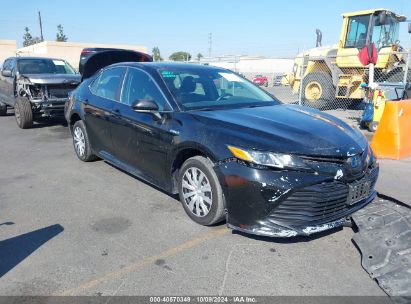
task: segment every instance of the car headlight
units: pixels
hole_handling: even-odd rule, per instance
[[[302,159],[295,155],[267,152],[258,151],[245,149],[232,146],[227,146],[228,148],[235,157],[244,161],[264,166],[273,167],[283,169],[306,170],[312,171],[312,169],[305,164]]]
[[[373,166],[375,165],[377,161],[370,145],[368,145],[368,149],[367,153],[366,162],[367,166]]]

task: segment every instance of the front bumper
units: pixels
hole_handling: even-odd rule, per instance
[[[370,181],[370,191],[367,197],[353,204],[349,203],[349,181],[335,180],[333,176],[293,171],[282,171],[254,168],[235,161],[221,163],[215,167],[224,194],[227,213],[227,224],[230,228],[244,232],[259,235],[274,237],[291,237],[299,235],[309,235],[342,226],[350,215],[370,203],[377,196],[374,188],[379,172],[378,166],[372,169],[368,169],[365,174]]]
[[[64,112],[65,104],[68,100],[68,98],[54,98],[56,99],[52,99],[37,101],[32,101],[33,109],[33,111],[36,116],[45,117],[64,117]]]

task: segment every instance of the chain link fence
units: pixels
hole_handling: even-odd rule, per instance
[[[255,75],[261,75],[267,77],[267,82],[262,85],[264,89],[271,93],[284,103],[304,105],[326,111],[343,119],[359,123],[363,111],[366,92],[363,84],[369,84],[373,74],[374,82],[389,100],[411,97],[411,93],[408,86],[408,97],[407,93],[407,86],[411,81],[411,51],[400,51],[382,52],[378,54],[378,60],[373,69],[368,66],[364,67],[359,60],[356,49],[352,49],[352,55],[333,55],[321,56],[320,51],[318,55],[314,54],[295,57],[293,69],[286,74],[272,73],[240,73],[252,82]]]

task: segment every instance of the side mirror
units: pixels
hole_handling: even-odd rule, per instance
[[[158,105],[156,104],[154,100],[150,99],[139,99],[141,100],[136,100],[131,106],[134,111],[139,112],[157,112],[159,109]]]
[[[408,33],[410,33],[411,35],[411,22],[409,23],[408,24]]]
[[[3,75],[1,76],[8,77],[12,77],[12,73],[11,70],[2,70],[1,74]]]
[[[376,25],[384,25],[386,22],[386,12],[382,11],[384,12],[381,12],[378,16],[378,22],[377,20],[378,24]]]

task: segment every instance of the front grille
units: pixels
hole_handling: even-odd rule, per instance
[[[275,222],[288,224],[298,226],[303,225],[308,226],[332,221],[343,217],[350,213],[350,210],[357,208],[356,204],[350,205],[346,202],[349,194],[349,189],[348,185],[338,181],[333,182],[320,184],[306,187],[298,190],[293,193],[271,211],[268,218]],[[375,185],[377,177],[377,170],[373,170],[370,175],[371,181],[371,192]]]

